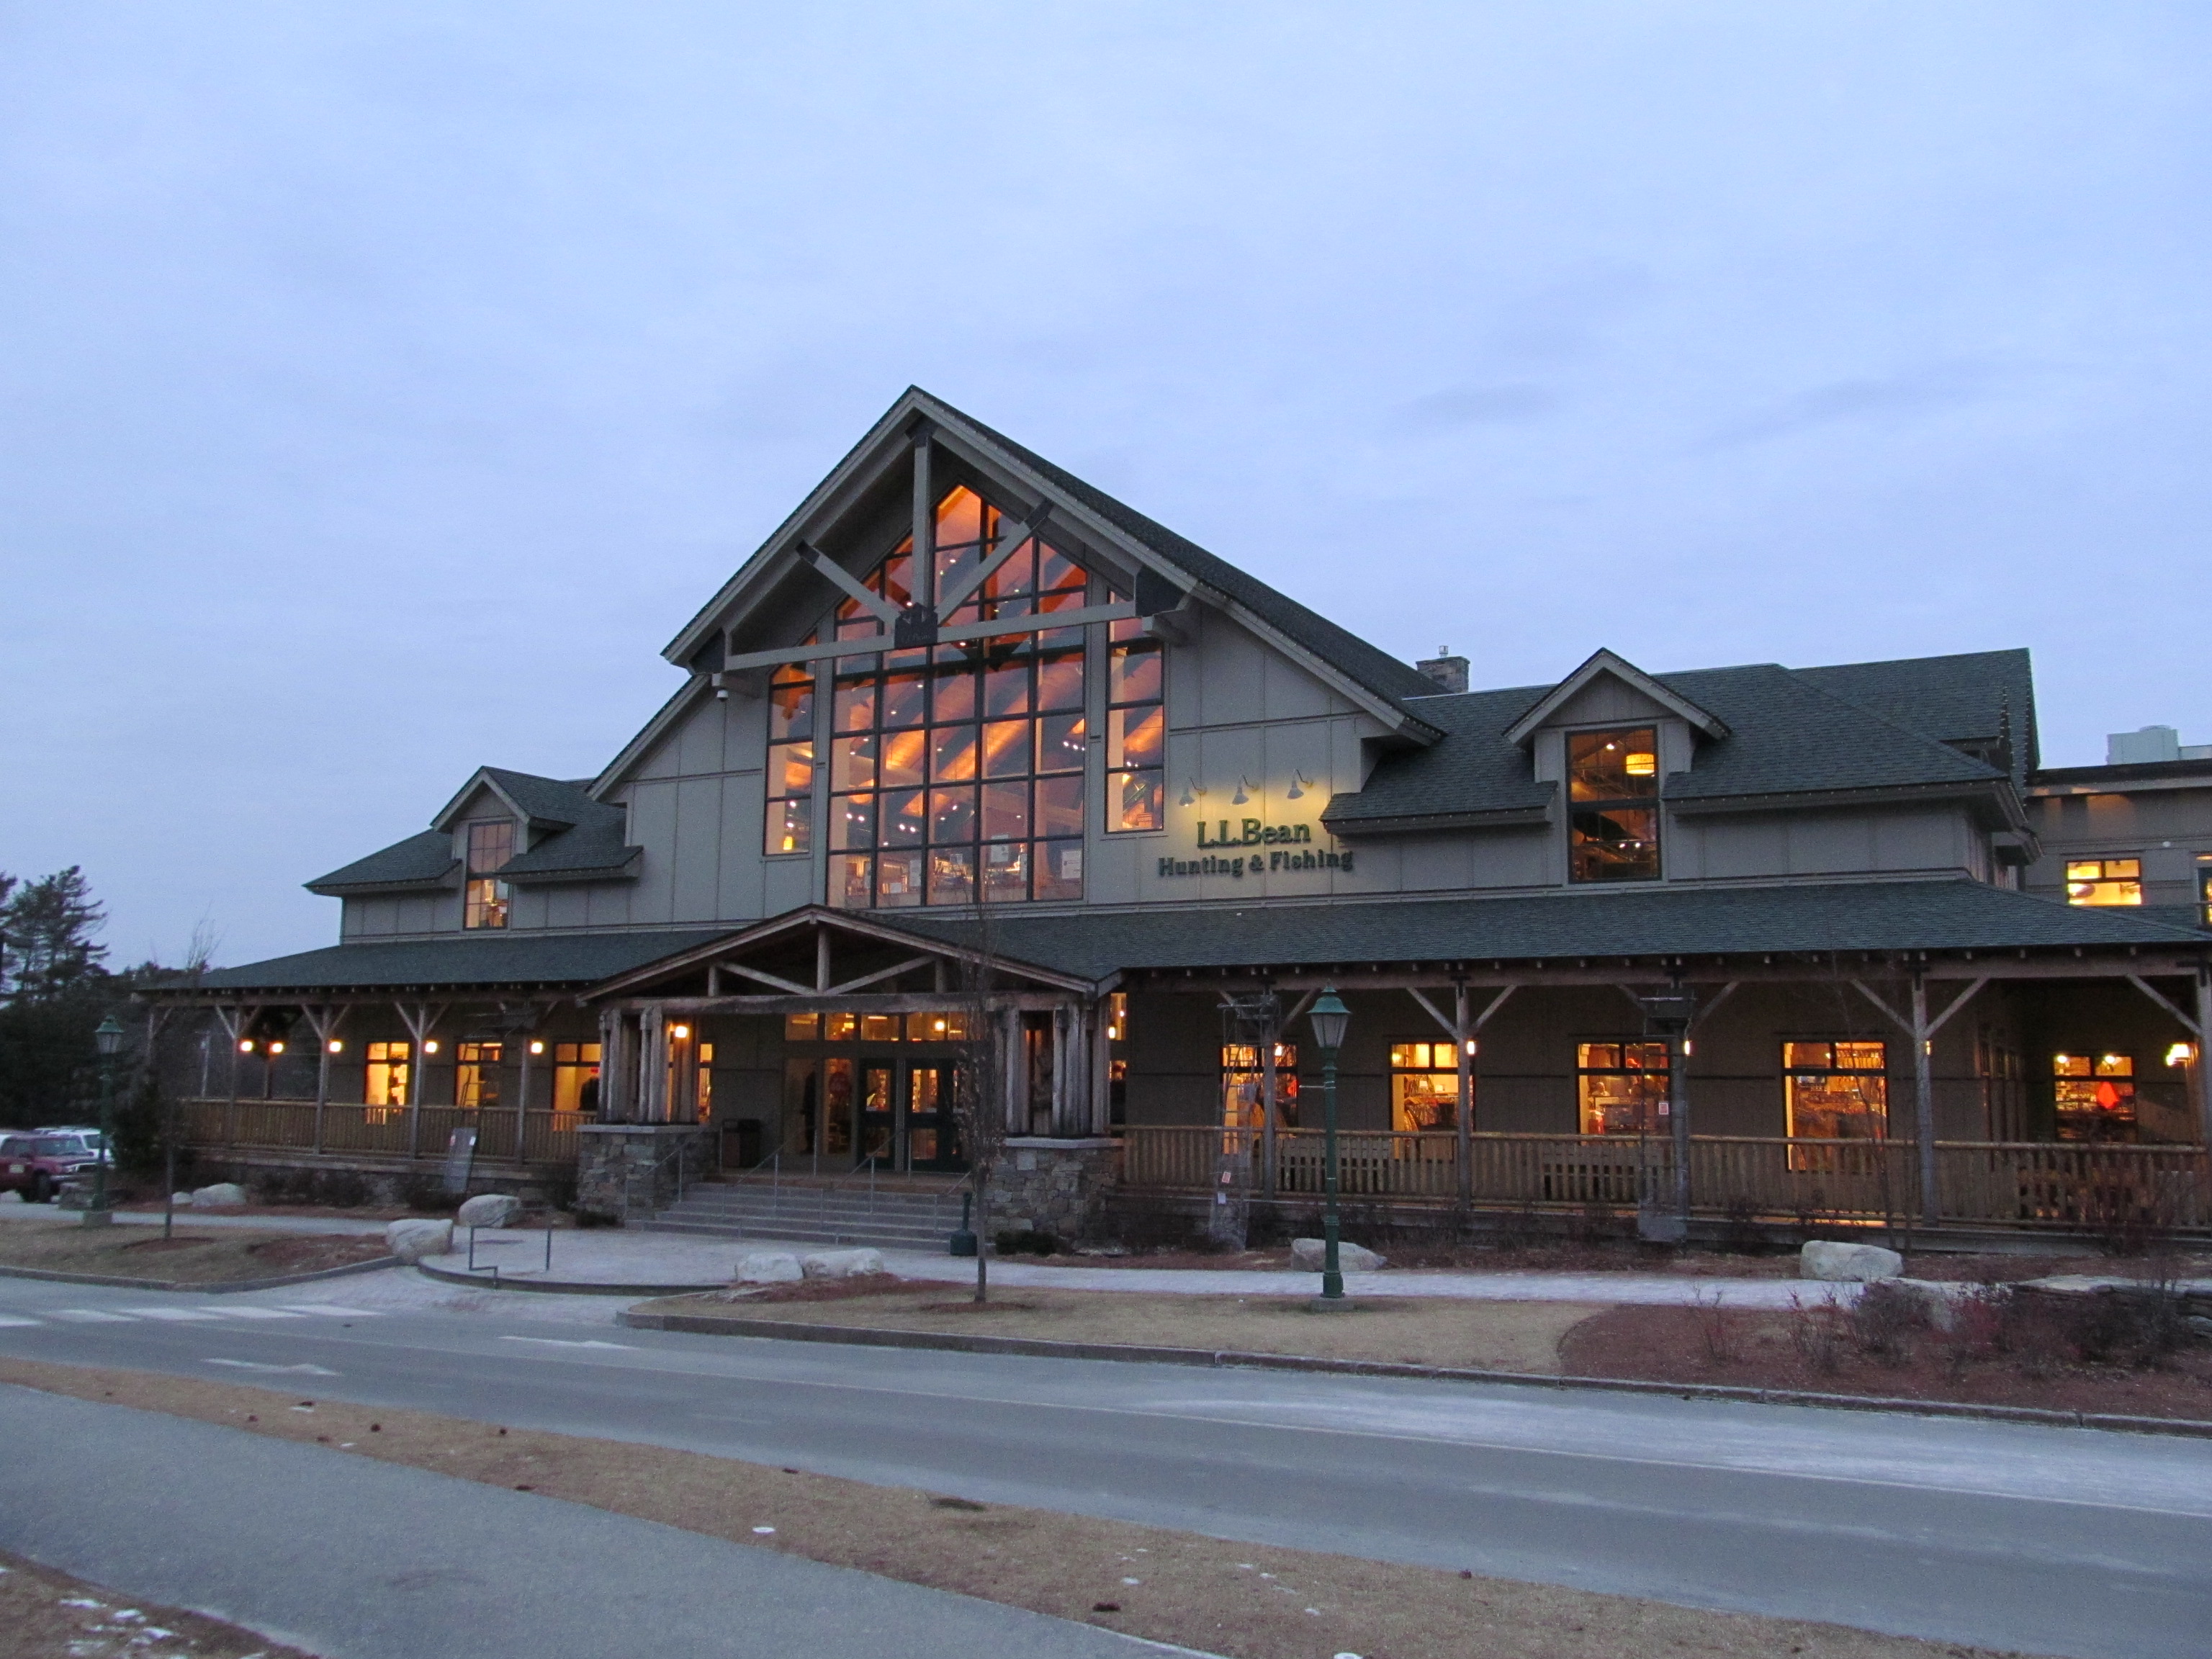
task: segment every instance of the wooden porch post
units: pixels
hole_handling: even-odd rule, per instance
[[[1028,1075],[1022,1016],[1018,1008],[1009,1007],[1002,1011],[1000,1023],[1005,1054],[1005,1094],[1001,1107],[1008,1132],[1020,1136],[1028,1134]]]
[[[408,1157],[411,1162],[420,1156],[420,1118],[425,1079],[429,1060],[428,1047],[429,1034],[445,1009],[425,1004],[409,1005],[402,1003],[395,1006],[411,1037],[408,1094]]]
[[[1668,1085],[1671,1138],[1674,1161],[1674,1194],[1675,1212],[1682,1229],[1681,1242],[1686,1242],[1692,1201],[1691,1170],[1692,1142],[1690,1123],[1690,1103],[1687,1073],[1692,1045],[1686,1030],[1671,1031],[1667,1039],[1669,1049]]]
[[[1914,1069],[1916,1119],[1921,1217],[1924,1225],[1936,1225],[1939,1209],[1932,1077],[1932,1031],[1929,1023],[1924,972],[1916,969],[1911,980],[1911,1015]]]
[[[1279,1014],[1270,1018],[1262,1036],[1263,1110],[1261,1129],[1260,1187],[1263,1196],[1272,1200],[1277,1194],[1277,1137],[1279,1103],[1279,1087],[1276,1056],[1280,1029]]]
[[[532,1040],[528,1031],[519,1034],[523,1047],[519,1064],[517,1098],[515,1111],[515,1159],[519,1165],[526,1161],[526,1144]],[[538,1011],[532,1006],[530,1010],[533,1025]]]
[[[1468,991],[1464,981],[1454,983],[1454,1006],[1455,1095],[1455,1152],[1457,1197],[1462,1206],[1471,1206],[1474,1194],[1474,1174],[1472,1166],[1473,1103]]]
[[[331,1066],[331,1045],[349,1010],[342,1006],[305,1006],[302,1011],[316,1036],[318,1046],[317,1091],[313,1150],[319,1155],[325,1149]]]
[[[668,1059],[665,1010],[657,1003],[648,1006],[641,1016],[639,1024],[640,1075],[639,1094],[640,1120],[658,1124],[668,1121]]]
[[[2196,993],[2197,1040],[2196,1046],[2195,1078],[2198,1089],[2201,1124],[2209,1156],[2212,1154],[2212,1053],[2207,1053],[2212,1047],[2212,965],[2200,965],[2197,970]]]
[[[621,1084],[624,1018],[617,1009],[603,1006],[599,1014],[600,1060],[599,1104],[599,1118],[603,1122],[623,1121],[624,1093]]]
[[[1102,1001],[1093,1001],[1089,1011],[1089,1024],[1091,1084],[1089,1133],[1097,1138],[1110,1133],[1111,1090],[1111,1047],[1109,1029],[1108,1006]]]

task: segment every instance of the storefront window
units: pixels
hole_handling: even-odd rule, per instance
[[[1451,1042],[1413,1042],[1391,1044],[1390,1054],[1393,1128],[1401,1132],[1449,1131],[1456,1128],[1458,1081]]]
[[[1265,1121],[1266,1077],[1263,1050],[1260,1045],[1230,1043],[1221,1048],[1223,1121],[1224,1127],[1260,1129]],[[1296,1127],[1297,1120],[1297,1048],[1295,1043],[1279,1042],[1274,1045],[1275,1091],[1279,1127]]]
[[[464,924],[465,929],[501,929],[507,926],[509,902],[507,885],[495,877],[512,860],[514,853],[514,824],[508,820],[470,824],[466,838],[466,878]]]
[[[498,1069],[503,1054],[503,1044],[495,1042],[462,1042],[456,1044],[455,1106],[473,1109],[497,1105],[501,1097]]]
[[[599,1097],[601,1045],[596,1042],[561,1042],[554,1044],[554,1078],[553,1109],[557,1112],[588,1115],[597,1113]]]
[[[1581,1133],[1586,1134],[1626,1134],[1661,1133],[1668,1127],[1669,1051],[1665,1042],[1623,1041],[1582,1043],[1577,1046],[1577,1076]]]
[[[2140,860],[2132,857],[2070,861],[2066,866],[2068,903],[2081,906],[2140,906],[2143,902]]]
[[[364,1100],[368,1107],[369,1122],[389,1121],[394,1109],[406,1106],[409,1093],[411,1048],[408,1042],[378,1041],[365,1044]]]
[[[1140,622],[1129,619],[1110,624],[1109,655],[1106,830],[1111,833],[1160,830],[1164,824],[1164,662],[1160,641],[1144,635]]]
[[[2053,1056],[2052,1068],[2057,1138],[2063,1141],[2132,1142],[2137,1139],[2134,1057],[2113,1053],[2083,1054],[2061,1053]]]
[[[1788,1136],[1819,1139],[1878,1139],[1887,1137],[1886,1044],[1881,1042],[1854,1041],[1835,1042],[1786,1042],[1783,1046]]]
[[[767,755],[765,853],[771,855],[806,854],[811,850],[811,814],[815,760],[813,708],[816,680],[811,666],[792,664],[778,670],[771,681],[769,702],[769,745]]]
[[[1567,738],[1570,810],[1570,878],[1577,882],[1656,879],[1660,875],[1657,754],[1655,727],[1570,733]]]

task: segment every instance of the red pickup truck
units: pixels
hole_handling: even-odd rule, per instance
[[[17,1132],[0,1137],[0,1192],[16,1191],[28,1202],[46,1202],[57,1197],[63,1182],[82,1172],[88,1175],[96,1170],[100,1157],[75,1134]]]

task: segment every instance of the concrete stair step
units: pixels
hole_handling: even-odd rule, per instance
[[[802,1224],[749,1226],[660,1218],[635,1224],[637,1231],[700,1238],[719,1238],[735,1243],[775,1243],[919,1250],[937,1253],[945,1249],[948,1231],[913,1229]]]

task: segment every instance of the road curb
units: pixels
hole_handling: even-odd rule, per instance
[[[282,1288],[368,1273],[402,1265],[398,1256],[385,1256],[362,1262],[300,1274],[196,1284],[129,1277],[84,1274],[0,1265],[0,1276],[68,1284],[202,1294],[222,1294]]]
[[[726,1289],[728,1280],[667,1285],[492,1279],[484,1273],[434,1267],[418,1261],[413,1264],[422,1274],[445,1282],[498,1291],[618,1296],[637,1297],[700,1294]]]
[[[1564,1376],[1212,1350],[816,1325],[768,1319],[624,1310],[617,1322],[633,1328],[894,1348],[1401,1378],[1577,1391],[1594,1391],[2025,1424],[2212,1439],[2212,1421],[2155,1419],[2127,1415],[1719,1385]]]

